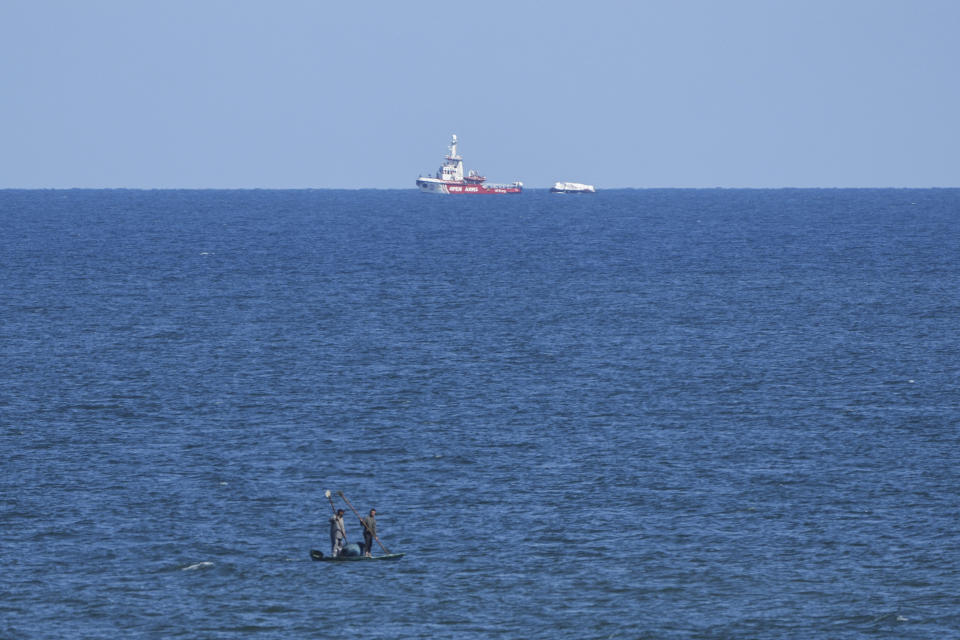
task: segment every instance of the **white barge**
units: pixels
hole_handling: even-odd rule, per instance
[[[596,191],[593,185],[571,182],[556,182],[550,190],[553,193],[595,193]]]

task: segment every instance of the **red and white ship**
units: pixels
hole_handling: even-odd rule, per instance
[[[417,187],[423,192],[449,194],[489,194],[522,193],[523,187],[522,183],[518,181],[511,184],[485,184],[486,178],[472,170],[464,177],[462,157],[457,154],[457,136],[453,134],[448,153],[442,166],[438,170],[435,177],[419,177],[416,181]]]

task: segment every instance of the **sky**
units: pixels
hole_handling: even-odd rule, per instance
[[[534,189],[560,181],[588,182],[600,188],[960,187],[960,2],[953,0],[648,0],[413,2],[294,0],[2,0],[0,12],[0,188],[413,188],[417,175],[435,173],[455,132],[466,169],[477,169],[493,182],[521,181]]]

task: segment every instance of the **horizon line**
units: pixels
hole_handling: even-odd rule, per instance
[[[125,187],[90,187],[86,186],[56,187],[14,187],[0,186],[0,191],[395,191],[420,192],[416,187]],[[727,186],[688,186],[684,187],[638,186],[624,187],[620,186],[597,188],[597,192],[612,191],[692,190],[816,190],[941,190],[960,189],[960,185],[955,186],[783,186],[771,187],[739,186],[735,187]],[[550,187],[525,187],[523,191],[549,191]],[[523,195],[521,194],[503,194],[507,195]]]

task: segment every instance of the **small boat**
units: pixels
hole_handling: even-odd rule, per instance
[[[586,184],[570,182],[556,182],[550,190],[553,193],[596,193],[595,186]]]
[[[326,556],[320,551],[315,549],[310,551],[310,557],[315,561],[341,562],[342,561],[364,561],[387,560],[396,560],[401,558],[406,554],[400,553],[394,553],[377,556],[349,555],[343,554],[336,557]]]

